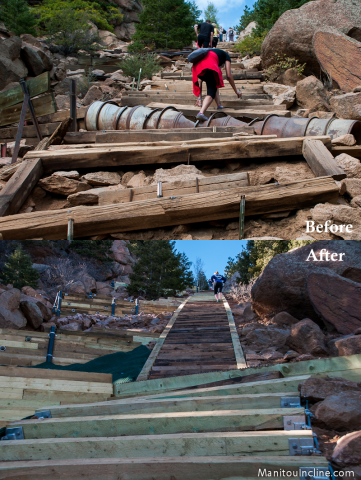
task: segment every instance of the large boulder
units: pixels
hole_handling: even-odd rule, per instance
[[[320,67],[315,54],[312,43],[313,36],[318,29],[325,27],[334,27],[341,32],[359,41],[361,38],[361,3],[354,0],[339,0],[335,2],[331,0],[313,1],[309,2],[297,9],[289,10],[282,14],[270,31],[266,37],[262,45],[261,55],[264,67],[267,67],[276,61],[274,58],[276,53],[281,54],[298,59],[301,64],[306,63],[305,74],[313,73],[317,75],[319,74]]]
[[[352,392],[361,393],[361,384],[338,377],[327,377],[323,378],[317,377],[311,377],[300,383],[298,389],[300,392],[301,397],[314,402],[322,401],[327,397],[331,395],[336,395],[343,392]]]
[[[19,82],[20,78],[25,78],[28,74],[28,70],[23,62],[19,57],[21,48],[21,39],[15,36],[8,39],[0,41],[0,90],[2,90],[9,84],[13,82]]]
[[[12,328],[17,329],[22,328],[26,326],[27,321],[23,313],[19,310],[21,294],[20,290],[13,288],[9,288],[9,289],[0,294],[0,328]]]
[[[309,318],[315,321],[320,320],[312,305],[307,293],[305,281],[309,273],[324,272],[332,271],[346,278],[350,278],[350,268],[354,268],[361,273],[361,243],[352,241],[334,241],[324,240],[294,249],[284,254],[276,255],[268,264],[253,286],[251,293],[253,310],[257,312],[259,316],[263,317],[267,315],[272,316],[282,311],[286,311],[299,320]],[[345,253],[342,261],[328,261],[324,260],[312,261],[306,261],[312,250],[319,260],[321,249],[325,249],[331,253]]]
[[[97,294],[105,295],[109,295],[113,292],[113,288],[110,285],[103,282],[96,282]]]
[[[343,467],[347,467],[355,465],[361,465],[361,431],[356,431],[343,436],[337,441],[336,446],[333,452],[332,457],[332,461],[339,466]]]
[[[21,50],[21,57],[29,71],[31,75],[37,76],[44,72],[45,68],[44,64],[40,56],[35,49],[31,48],[28,46],[24,46]]]
[[[338,356],[347,356],[361,353],[361,335],[351,335],[334,341],[334,345],[338,352]]]
[[[127,23],[123,22],[120,26],[116,26],[114,30],[115,33],[117,38],[118,39],[126,42],[131,40],[133,35],[136,33],[136,28],[135,23]],[[121,48],[123,49],[122,45]]]
[[[88,274],[84,274],[81,279],[81,281],[84,286],[86,293],[92,292],[96,292],[96,282],[94,278],[90,275]]]
[[[163,169],[161,168],[156,170],[153,179],[153,184],[157,184],[158,181],[167,182],[172,182],[193,180],[196,178],[200,178],[204,177],[201,171],[194,165],[179,165],[170,169]]]
[[[318,325],[311,320],[307,318],[292,326],[290,334],[286,341],[287,345],[291,347],[294,350],[301,354],[324,355],[328,355],[328,350],[325,341],[325,336]]]
[[[320,81],[314,76],[309,76],[304,79],[298,82],[296,86],[296,96],[298,105],[306,109],[312,109],[320,111],[330,111],[330,105],[327,96],[327,92],[321,81]]]
[[[237,38],[237,43],[241,41],[246,37],[251,35],[253,30],[257,27],[257,23],[253,21],[249,23],[245,29],[240,32]]]
[[[87,293],[83,283],[80,281],[75,281],[69,286],[68,290],[69,294],[84,295]]]
[[[95,101],[100,100],[103,98],[103,93],[100,87],[95,85],[93,85],[88,91],[85,96],[82,102],[83,106],[87,106],[89,105]]]
[[[49,305],[52,305],[44,299],[40,300],[40,297],[39,299],[31,296],[26,295],[22,293],[21,296],[20,303],[20,307],[24,314],[27,319],[26,313],[23,311],[22,304],[24,302],[32,303],[36,305],[40,311],[42,316],[42,320],[46,321],[50,320],[52,317],[52,311]],[[48,305],[45,304],[47,303]]]
[[[37,304],[27,300],[25,300],[20,302],[20,306],[21,310],[28,321],[28,324],[35,329],[39,328],[40,326],[43,322],[43,316],[41,311]],[[49,320],[52,317],[50,316]]]
[[[327,325],[331,325],[341,334],[352,334],[356,329],[361,327],[361,284],[346,278],[340,276],[331,271],[328,272],[310,273],[306,280],[307,293],[315,311],[319,316]]]
[[[331,109],[335,112],[338,118],[348,119],[361,120],[361,92],[356,93],[348,93],[331,97],[330,102]]]
[[[345,240],[360,240],[361,236],[361,218],[359,209],[343,204],[338,204],[322,203],[316,205],[310,212],[312,219],[316,224],[314,225],[323,224],[327,221],[335,225],[352,225],[352,228],[349,232],[345,230],[337,232],[337,235]],[[357,196],[352,202],[358,198]]]
[[[313,412],[318,422],[322,422],[328,429],[339,431],[351,431],[357,429],[361,429],[361,392],[351,392],[347,391],[333,395],[327,396],[325,400],[317,404]]]

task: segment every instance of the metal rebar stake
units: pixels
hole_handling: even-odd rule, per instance
[[[68,217],[68,225],[67,236],[67,240],[71,241],[73,240],[74,232],[74,219],[70,217],[69,219]],[[71,211],[68,211],[68,213],[71,213]]]
[[[240,208],[239,227],[239,238],[240,240],[243,239],[244,235],[244,226],[245,208],[245,195],[241,195]]]
[[[19,82],[22,88],[24,93],[24,98],[26,94],[29,97],[28,102],[29,109],[34,126],[35,127],[38,139],[40,142],[42,139],[42,137],[39,126],[36,116],[35,112],[30,96],[26,83],[24,79],[20,79],[20,81]]]
[[[73,120],[70,126],[69,131],[73,132],[77,132],[77,87],[76,80],[72,78],[71,83],[70,104],[70,116]]]

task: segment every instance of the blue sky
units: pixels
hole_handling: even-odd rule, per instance
[[[194,263],[197,257],[201,258],[204,263],[204,270],[208,280],[217,269],[222,275],[223,273],[228,261],[228,257],[234,258],[237,254],[241,252],[246,245],[247,241],[239,240],[188,240],[179,240],[174,244],[178,252],[184,252],[190,261]]]
[[[246,4],[250,9],[255,2],[255,0],[211,0],[218,10],[218,14],[221,26],[223,26],[227,31],[229,27],[233,27],[237,25],[242,14]],[[207,6],[209,0],[196,0],[196,3],[203,14],[204,10]]]

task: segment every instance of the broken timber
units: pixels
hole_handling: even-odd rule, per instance
[[[253,187],[240,187],[218,192],[216,197],[210,192],[132,202],[122,204],[84,207],[86,206],[73,207],[71,211],[74,222],[74,237],[106,233],[112,233],[206,221],[236,217],[238,214],[241,195],[246,195],[246,215],[254,215],[309,207],[322,202],[336,202],[340,191],[334,180],[330,176],[298,181],[283,185],[270,184]],[[69,212],[62,210],[49,211],[15,215],[0,219],[0,231],[5,239],[30,239],[34,238],[55,239],[66,238]]]
[[[248,140],[229,142],[182,146],[132,147],[127,146],[121,147],[90,148],[46,151],[41,153],[33,152],[28,152],[24,158],[29,159],[37,157],[42,159],[43,166],[45,172],[78,168],[92,168],[97,167],[154,164],[163,163],[186,163],[190,153],[192,162],[201,161],[249,158],[268,158],[282,156],[302,155],[303,142],[305,137],[295,137],[291,138],[262,140]],[[327,135],[313,138],[322,141],[327,147],[331,148],[331,139]]]
[[[303,142],[303,155],[312,171],[317,177],[322,176],[331,176],[335,180],[339,181],[347,177],[346,173],[343,170],[336,162],[332,154],[321,141],[311,138],[305,138]]]

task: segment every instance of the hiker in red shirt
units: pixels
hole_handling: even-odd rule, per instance
[[[193,93],[201,100],[201,91],[199,81],[205,81],[207,86],[207,93],[200,111],[196,116],[197,120],[206,121],[209,119],[204,114],[215,98],[217,105],[217,110],[223,110],[221,103],[218,89],[224,87],[222,72],[220,68],[225,64],[226,74],[227,78],[238,98],[242,98],[242,93],[237,89],[231,72],[231,60],[228,53],[220,49],[215,48],[209,51],[205,57],[197,63],[193,64],[192,70],[193,84]]]

